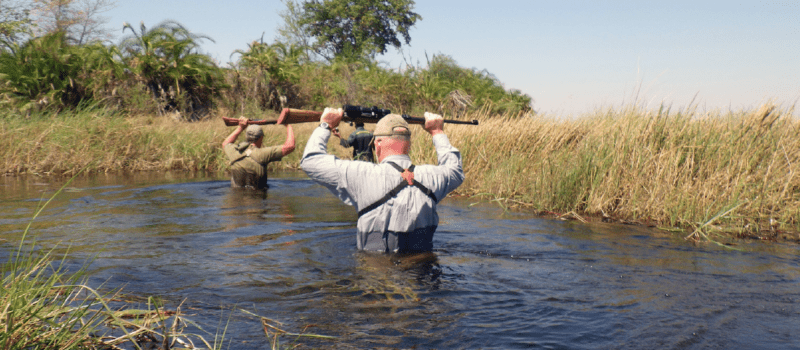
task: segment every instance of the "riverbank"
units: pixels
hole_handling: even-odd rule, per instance
[[[566,121],[554,116],[517,117],[476,113],[464,118],[480,120],[480,126],[445,126],[452,143],[462,151],[466,180],[456,193],[542,214],[580,220],[617,221],[642,224],[678,231],[689,239],[704,240],[733,237],[773,240],[799,240],[800,227],[800,180],[795,169],[800,162],[800,143],[796,136],[800,123],[792,117],[792,111],[765,105],[748,111],[719,113],[690,110],[644,110],[634,107],[603,110]],[[188,123],[166,116],[126,116],[102,109],[73,113],[45,114],[26,117],[4,114],[0,126],[2,162],[0,169],[4,174],[72,175],[85,167],[90,172],[118,172],[184,170],[225,171],[227,167],[219,145],[232,130],[217,119]],[[304,145],[315,125],[311,123],[294,126],[298,149],[281,162],[271,165],[272,170],[298,167]],[[417,126],[410,156],[418,163],[436,163],[435,151],[430,147],[430,138]],[[267,126],[265,144],[281,144],[285,136],[284,126]],[[333,137],[328,149],[344,159],[350,155]],[[341,134],[348,135],[352,128],[343,124]],[[252,118],[276,118],[269,114]]]

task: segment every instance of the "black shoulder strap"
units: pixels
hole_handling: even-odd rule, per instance
[[[386,203],[390,199],[395,197],[403,189],[410,185],[403,179],[400,184],[393,189],[383,197],[374,203],[360,210],[358,214],[359,219],[363,215]],[[435,205],[438,201],[433,192],[416,180],[413,180],[413,186],[414,186],[421,190],[430,198],[434,201]],[[395,163],[391,162],[386,162],[402,173],[406,170]],[[413,173],[414,169],[414,165],[411,165],[407,170]]]
[[[397,170],[402,173],[406,169],[404,169],[400,166],[397,164],[393,162],[386,162],[393,167]],[[412,171],[413,173],[413,168],[414,166],[413,164],[409,167],[409,171]]]

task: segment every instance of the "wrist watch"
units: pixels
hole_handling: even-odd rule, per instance
[[[322,128],[326,129],[330,131],[331,129],[328,123],[326,122],[321,122],[319,126],[321,128]]]

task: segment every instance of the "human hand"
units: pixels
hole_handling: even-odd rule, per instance
[[[343,112],[341,108],[336,109],[328,107],[329,108],[325,108],[320,118],[320,122],[327,122],[331,130],[336,129],[341,121],[343,116]]]
[[[245,116],[240,116],[238,119],[240,129],[241,128],[245,128],[248,124],[249,121],[248,118],[244,117]]]
[[[441,115],[436,114],[428,112],[424,113],[425,120],[424,129],[432,135],[436,135],[442,133],[444,133],[443,129],[444,121]]]

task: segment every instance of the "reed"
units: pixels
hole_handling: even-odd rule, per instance
[[[782,110],[768,104],[751,111],[727,112],[699,112],[693,109],[673,111],[666,107],[649,111],[634,107],[604,110],[573,120],[560,120],[543,116],[521,119],[505,117],[495,118],[480,115],[472,116],[483,121],[479,128],[451,127],[447,133],[462,152],[467,179],[461,189],[462,194],[499,200],[540,212],[575,213],[601,218],[689,229],[704,232],[723,231],[741,236],[773,238],[781,231],[798,231],[798,190],[800,186],[795,170],[800,161],[800,147],[796,135],[800,123],[792,117],[792,110]],[[425,161],[433,159],[429,151]]]
[[[479,126],[447,125],[445,129],[452,143],[462,151],[466,181],[455,194],[476,197],[535,212],[638,223],[707,234],[719,231],[747,237],[775,238],[781,235],[795,239],[800,228],[800,184],[795,171],[800,161],[800,144],[796,136],[800,124],[793,116],[794,111],[767,104],[751,110],[701,112],[691,108],[673,111],[667,106],[650,111],[634,106],[604,109],[572,119],[530,113],[497,115],[487,108],[464,117],[481,120]],[[71,174],[90,163],[88,171],[196,170],[223,172],[228,168],[219,144],[232,130],[216,119],[187,124],[178,118],[143,116],[124,116],[104,108],[53,115],[43,114],[28,118],[0,116],[0,139],[1,169],[6,173]],[[282,161],[270,165],[271,170],[298,169],[303,149],[316,124],[310,123],[294,126],[298,149]],[[410,154],[417,164],[436,163],[435,151],[430,145],[430,137],[417,125]],[[285,135],[284,126],[266,126],[266,145],[282,145]],[[338,139],[332,136],[328,149],[341,158],[349,158],[351,152],[338,146]],[[354,128],[344,124],[339,128],[345,138]],[[252,118],[275,118],[273,111]]]
[[[90,172],[168,170],[175,169],[187,170],[215,169],[219,166],[222,155],[218,152],[218,143],[213,141],[223,137],[224,128],[210,128],[202,123],[183,123],[168,117],[125,117],[109,109],[88,109],[78,112],[63,112],[59,114],[38,114],[29,118],[17,117],[0,118],[0,145],[3,155],[2,167],[5,173],[52,174],[72,174],[84,167]]]
[[[52,349],[66,350],[73,349],[224,349],[228,324],[220,323],[216,333],[209,333],[199,324],[185,316],[180,305],[172,309],[167,308],[158,297],[146,296],[146,309],[135,308],[138,298],[127,297],[118,290],[103,294],[86,283],[86,265],[77,271],[70,272],[65,266],[66,255],[57,261],[56,247],[45,249],[36,244],[35,235],[30,234],[32,224],[50,202],[63,191],[78,174],[76,174],[45,202],[40,205],[23,233],[16,250],[11,252],[7,261],[0,266],[0,348],[7,350]],[[242,309],[236,309],[246,316],[259,316],[267,339],[273,344],[272,349],[295,348],[301,337],[336,341],[336,337],[306,333],[291,333],[272,325],[278,322]],[[289,336],[293,339],[281,346],[279,339]],[[206,337],[214,339],[209,342]]]
[[[227,169],[227,161],[220,149],[221,141],[234,129],[225,126],[221,119],[212,119],[191,123],[184,122],[180,116],[125,116],[111,109],[101,108],[90,108],[79,111],[35,114],[27,118],[17,115],[3,115],[0,110],[0,168],[4,174],[71,175],[84,168],[89,172],[158,171],[178,170],[191,171],[223,171]],[[271,169],[298,168],[302,150],[315,124],[293,125],[297,139],[298,150],[279,163],[271,163]],[[282,145],[285,138],[285,126],[265,126],[265,145]],[[276,114],[264,114],[253,119],[278,119]],[[349,152],[342,150],[337,155],[346,156]],[[342,130],[349,130],[349,126],[343,125]],[[332,137],[331,150],[335,143]]]
[[[113,309],[109,306],[112,300],[119,300],[119,293],[103,294],[85,284],[85,267],[76,272],[70,272],[64,267],[65,257],[58,261],[54,257],[55,247],[49,250],[37,247],[35,239],[29,235],[31,224],[45,208],[71,181],[74,177],[39,207],[22,235],[17,250],[9,255],[8,261],[0,266],[2,277],[0,291],[0,348],[9,350],[46,349],[118,349],[124,344],[129,344],[138,349],[145,347],[175,348],[176,343],[194,349],[193,340],[198,341],[210,349],[218,349],[220,345],[208,343],[201,335],[184,332],[186,325],[194,323],[182,317],[180,310],[170,311],[161,308],[156,298],[148,298],[148,309],[134,309],[127,307]]]

